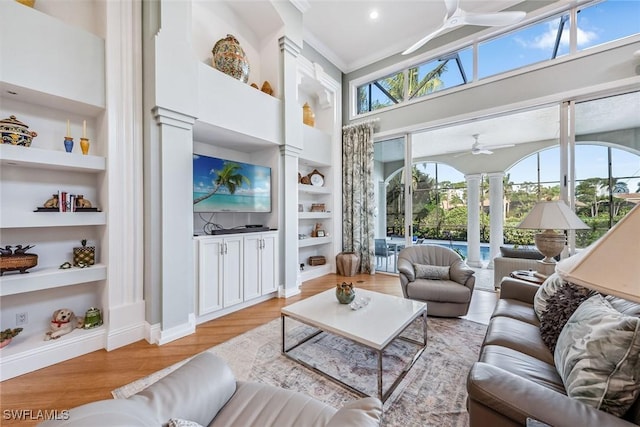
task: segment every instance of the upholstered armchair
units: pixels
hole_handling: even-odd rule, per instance
[[[404,248],[398,255],[398,266],[400,282],[404,297],[427,302],[427,312],[429,316],[448,317],[464,316],[468,311],[475,283],[474,271],[466,265],[460,256],[453,250],[442,246],[434,245],[421,245]]]

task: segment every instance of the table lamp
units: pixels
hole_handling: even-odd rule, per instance
[[[636,205],[632,210],[603,236],[586,248],[574,255],[559,262],[556,267],[556,272],[566,281],[586,287],[608,295],[613,295],[640,304],[640,205]]]
[[[562,200],[554,200],[552,201],[541,201],[536,204],[530,212],[517,227],[523,229],[536,229],[545,231],[535,234],[534,239],[537,250],[546,257],[540,262],[543,264],[555,264],[556,262],[554,258],[562,252],[566,242],[566,237],[564,233],[559,233],[553,230],[590,229]]]

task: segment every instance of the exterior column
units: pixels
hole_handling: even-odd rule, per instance
[[[490,261],[487,267],[493,269],[493,259],[500,254],[500,247],[504,242],[504,181],[504,172],[489,173],[490,220]]]
[[[467,264],[472,267],[482,267],[480,255],[480,186],[482,174],[472,174],[464,176],[467,182],[467,199],[468,213],[467,236]]]
[[[386,204],[387,200],[386,199],[387,183],[383,181],[378,181],[378,199],[376,204],[377,208],[377,223],[376,227],[378,230],[378,236],[381,238],[386,238],[386,227],[387,219]]]

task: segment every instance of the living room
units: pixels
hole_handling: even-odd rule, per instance
[[[27,225],[3,221],[3,244],[37,243],[41,265],[56,269],[64,261],[56,253],[65,253],[84,238],[97,247],[100,267],[91,270],[92,278],[62,278],[60,285],[3,293],[2,326],[15,327],[17,313],[29,312],[28,326],[22,334],[36,344],[21,351],[18,338],[2,352],[3,379],[19,375],[3,384],[3,410],[6,390],[44,366],[60,364],[73,372],[73,357],[98,353],[115,354],[112,350],[125,346],[168,345],[183,339],[200,341],[208,321],[219,318],[229,319],[227,337],[249,329],[242,316],[260,319],[259,304],[281,305],[307,294],[299,282],[313,280],[335,271],[334,256],[342,251],[340,142],[342,125],[375,118],[375,140],[379,140],[547,104],[630,92],[638,88],[638,35],[581,55],[486,83],[437,94],[431,99],[358,116],[351,113],[353,84],[379,78],[382,71],[409,59],[397,54],[356,70],[342,71],[305,42],[302,29],[303,13],[293,5],[260,3],[243,6],[255,10],[243,18],[227,2],[167,2],[72,4],[53,5],[44,0],[32,10],[20,10],[21,5],[3,5],[3,16],[13,16],[37,34],[31,46],[16,42],[17,51],[6,51],[19,57],[21,51],[43,51],[50,55],[52,81],[42,82],[37,59],[27,67],[2,71],[3,88],[17,94],[2,94],[4,117],[13,114],[40,133],[32,147],[60,151],[68,119],[77,136],[84,121],[91,140],[90,154],[108,161],[89,174],[90,182],[78,186],[102,210],[76,224],[50,228],[45,224]],[[275,287],[260,289],[258,296],[218,309],[214,300],[200,300],[198,239],[208,219],[194,213],[191,195],[193,154],[198,153],[272,168],[272,212],[240,215],[217,214],[214,220],[226,229],[254,223],[277,229]],[[106,325],[84,333],[81,339],[54,342],[45,349],[39,339],[53,310],[68,305],[81,314],[90,307],[101,307]],[[211,45],[228,34],[235,34],[251,59],[251,83],[271,82],[275,97],[215,71],[210,65]],[[304,260],[312,251],[300,246],[299,233],[321,218],[326,238],[319,251],[329,262],[318,268],[299,272],[301,253]],[[314,153],[305,143],[309,130],[301,124],[303,102],[310,102],[316,115],[316,129],[328,135],[329,152]],[[330,194],[308,196],[300,193],[297,174],[308,174],[320,168]],[[460,33],[445,34],[410,58],[413,63],[453,48]],[[29,213],[59,188],[59,184],[47,184],[45,189],[20,199],[19,208]],[[526,3],[531,19],[569,6],[563,2],[548,2],[545,8]],[[298,211],[301,199],[305,209],[319,201],[325,205],[325,213],[299,216]],[[96,49],[90,58],[59,52],[60,43],[69,44],[82,53]],[[75,188],[82,175],[55,172],[67,187]],[[263,34],[255,34],[252,26],[257,18],[266,22]],[[19,212],[7,210],[4,195],[2,217],[20,216]],[[21,29],[4,29],[12,42]],[[199,350],[225,340],[219,336]],[[27,182],[39,185],[43,182],[27,177]],[[50,46],[36,43],[49,38]],[[10,284],[2,278],[3,291]],[[44,226],[49,236],[40,236]],[[60,80],[64,85],[53,89]]]

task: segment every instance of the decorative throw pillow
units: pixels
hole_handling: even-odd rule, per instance
[[[203,426],[195,422],[182,419],[174,418],[173,418],[169,420],[169,422],[165,425],[168,427],[203,427]]]
[[[620,313],[611,306],[601,295],[597,294],[582,303],[567,322],[558,339],[554,355],[555,366],[563,381],[568,396],[599,409],[620,417],[625,414],[637,398],[640,388],[640,319]]]
[[[501,256],[507,258],[514,258],[527,259],[540,260],[544,258],[544,255],[540,253],[537,249],[529,248],[514,248],[502,246],[500,248]]]
[[[547,299],[546,304],[546,308],[540,317],[540,331],[542,339],[553,354],[555,349],[557,340],[565,324],[581,303],[593,294],[592,290],[570,283],[566,283]]]
[[[547,304],[547,300],[554,294],[566,283],[557,273],[554,273],[548,277],[539,288],[536,293],[534,297],[534,310],[538,318],[541,319],[542,314],[546,309]]]
[[[450,267],[448,266],[441,266],[427,265],[414,263],[414,267],[416,274],[416,279],[446,280],[450,279],[449,273]]]

